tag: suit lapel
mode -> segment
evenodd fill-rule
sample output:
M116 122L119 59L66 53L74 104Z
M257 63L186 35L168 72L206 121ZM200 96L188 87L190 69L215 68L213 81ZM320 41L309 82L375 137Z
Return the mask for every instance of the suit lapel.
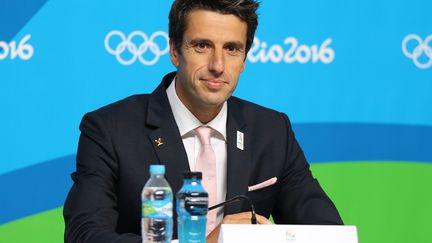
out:
M166 89L174 78L175 73L170 73L164 77L162 82L152 94L149 101L146 124L155 128L148 136L160 163L166 166L166 177L171 186L174 193L178 191L182 185L183 181L183 176L181 172L190 170L187 156L181 137L180 133L171 110L166 93Z
M245 195L247 192L250 170L250 160L251 156L250 152L249 143L250 136L247 133L246 126L240 105L236 98L230 98L228 101L227 133L227 194L226 198L229 199L238 195ZM225 207L225 213L227 214L240 212L242 208L242 203L234 203ZM243 150L237 147L237 132L243 133L244 137L244 148Z

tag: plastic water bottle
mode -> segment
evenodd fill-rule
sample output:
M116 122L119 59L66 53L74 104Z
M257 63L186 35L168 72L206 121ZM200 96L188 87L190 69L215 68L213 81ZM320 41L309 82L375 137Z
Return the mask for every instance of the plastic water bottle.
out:
M208 209L208 194L204 189L201 183L202 176L202 172L184 172L184 184L176 196L176 204L178 228L178 235L179 243L206 243L206 217Z
M142 235L142 243L170 243L172 236L173 218L172 220L173 210L173 195L170 187L164 176L165 172L165 165L150 165L150 178L144 186L141 197L142 199L142 223L141 227Z

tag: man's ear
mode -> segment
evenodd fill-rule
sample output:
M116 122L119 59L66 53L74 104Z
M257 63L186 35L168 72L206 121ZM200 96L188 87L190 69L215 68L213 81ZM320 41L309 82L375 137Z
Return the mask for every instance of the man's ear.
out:
M170 57L172 64L176 67L180 66L179 65L179 54L175 47L175 46L172 40L170 39L169 43L170 49Z

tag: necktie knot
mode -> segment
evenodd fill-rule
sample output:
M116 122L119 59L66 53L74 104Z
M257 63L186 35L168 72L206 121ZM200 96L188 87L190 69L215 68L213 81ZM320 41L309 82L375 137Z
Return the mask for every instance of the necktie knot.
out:
M196 128L196 132L200 142L203 145L210 145L210 141L211 133L212 128L211 128L207 126L201 126Z

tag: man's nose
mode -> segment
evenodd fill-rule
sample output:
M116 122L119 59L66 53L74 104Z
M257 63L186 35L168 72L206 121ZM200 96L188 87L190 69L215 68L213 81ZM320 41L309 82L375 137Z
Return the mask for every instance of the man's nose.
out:
M224 56L223 54L223 50L214 50L210 58L208 67L209 71L213 73L218 75L224 72L225 64Z

